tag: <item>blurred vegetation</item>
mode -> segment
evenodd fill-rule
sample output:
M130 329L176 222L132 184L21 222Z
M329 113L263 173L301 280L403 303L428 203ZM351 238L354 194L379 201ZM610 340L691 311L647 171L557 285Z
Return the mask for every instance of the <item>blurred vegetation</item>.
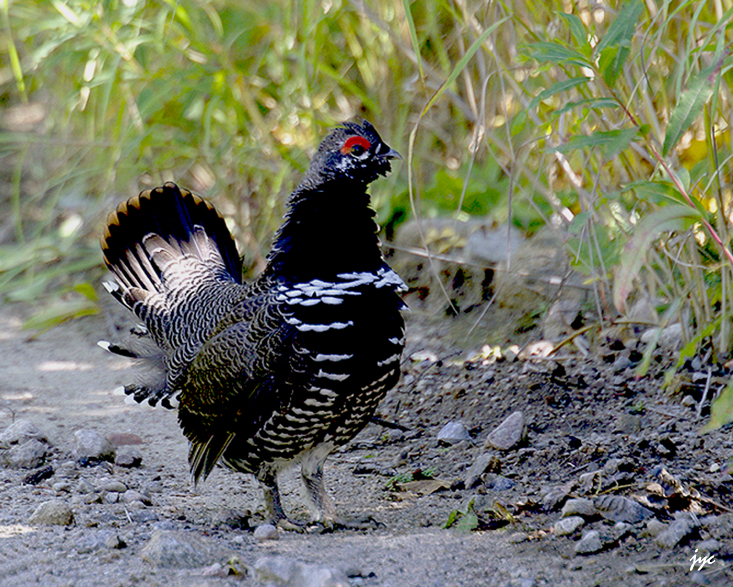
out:
M480 216L496 223L509 222L529 233L547 224L564 230L573 263L593 287L601 325L625 315L638 300L650 300L661 325L681 323L686 343L679 361L705 351L715 362L730 358L733 296L731 241L731 1L553 0L546 2L466 0L418 2L323 0L298 3L221 0L4 0L0 50L0 98L3 106L0 142L0 294L5 300L54 300L35 326L49 325L65 318L94 311L100 257L96 241L103 218L121 199L166 180L174 180L213 200L230 218L250 272L260 268L289 193L307 164L308 155L329 127L349 118L367 117L406 159L389 178L373 185L373 200L381 221L392 226L413 215ZM717 410L718 425L733 417L733 409Z

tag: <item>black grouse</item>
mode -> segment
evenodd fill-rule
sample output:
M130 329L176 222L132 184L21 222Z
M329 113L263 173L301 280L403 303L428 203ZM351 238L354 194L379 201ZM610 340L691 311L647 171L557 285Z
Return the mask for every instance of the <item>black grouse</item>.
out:
M328 526L337 523L335 508L323 485L323 464L330 453L365 428L386 392L397 383L405 340L400 294L405 284L383 259L367 186L381 175L386 175L398 153L385 144L369 122L339 126L321 144L303 179L290 197L284 221L275 237L265 270L250 285L242 282L242 263L233 239L221 215L209 202L170 182L123 202L108 218L102 241L105 262L117 280L105 287L144 323L135 332L155 342L156 353L146 355L105 341L99 344L111 352L146 359L160 371L152 380L125 386L123 392L138 402L177 408L180 427L190 442L189 463L194 482L206 479L218 462L236 471L254 474L263 487L270 521L293 527L282 508L277 483L278 471L299 461L306 498L314 520Z

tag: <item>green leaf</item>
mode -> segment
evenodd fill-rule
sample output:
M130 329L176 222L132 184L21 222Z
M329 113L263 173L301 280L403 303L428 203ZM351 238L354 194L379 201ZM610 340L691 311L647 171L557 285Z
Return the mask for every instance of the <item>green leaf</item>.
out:
M479 525L479 521L478 516L474 513L473 509L469 509L469 510L465 515L461 516L457 522L453 527L459 532L463 532L467 533L477 529Z
M406 18L412 46L418 68L419 75L421 80L424 79L423 65L420 52L420 45L411 9L409 0L403 0L403 8Z
M549 88L539 93L531 102L528 109L533 109L542 101L552 96L588 82L590 78L583 76L581 77L573 78L560 81L554 84Z
M638 132L638 128L629 128L610 131L599 131L590 135L580 135L571 137L568 142L555 148L556 151L562 152L566 152L582 148L593 148L598 147L602 149L605 157L608 159L612 159L617 156L620 152L626 149Z
M630 47L630 42L632 38L643 7L641 3L636 0L630 2L621 10L616 18L611 24L596 48L596 52L600 55L606 48L618 46Z
M511 136L514 137L521 132L525 128L528 118L527 109L523 109L518 112L513 118L511 122Z
M671 182L643 180L626 185L624 191L633 190L635 196L638 200L650 202L658 205L668 202L672 202L676 204L681 204L685 203L683 197Z
M618 78L623 71L623 67L630 52L629 47L616 46L608 47L601 52L599 60L599 69L604 80L609 87L613 87Z
M619 105L617 101L610 98L592 98L568 103L554 113L559 115L573 109L573 108L580 107L588 108L594 110L599 110L605 108L619 108Z
M715 430L733 421L733 380L731 380L720 394L711 405L710 421L700 430L705 433Z
M588 45L588 34L582 20L577 15L560 12L560 14L568 23L573 37L578 45L582 47Z
M531 45L531 57L540 62L547 62L568 64L572 64L584 67L592 67L590 61L581 53L556 42L541 42Z
M625 302L632 289L634 280L637 276L646 258L646 254L661 233L673 231L680 231L687 228L701 217L695 209L688 206L679 206L671 205L646 215L636 227L633 237L627 242L621 255L620 263L614 283L614 305L619 312L623 312Z
M707 68L692 79L680 98L671 115L665 136L662 152L663 156L667 156L679 141L681 137L689 128L702 112L705 104L711 96L713 91L713 86L711 78L718 66L717 63Z

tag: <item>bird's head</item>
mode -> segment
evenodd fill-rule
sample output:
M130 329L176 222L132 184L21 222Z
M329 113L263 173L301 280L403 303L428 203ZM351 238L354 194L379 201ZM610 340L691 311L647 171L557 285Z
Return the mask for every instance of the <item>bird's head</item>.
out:
M391 170L390 159L401 159L400 155L383 141L373 126L367 120L360 124L348 122L335 129L325 138L311 161L306 177L305 182L319 184L326 181L343 179L356 181L368 184Z

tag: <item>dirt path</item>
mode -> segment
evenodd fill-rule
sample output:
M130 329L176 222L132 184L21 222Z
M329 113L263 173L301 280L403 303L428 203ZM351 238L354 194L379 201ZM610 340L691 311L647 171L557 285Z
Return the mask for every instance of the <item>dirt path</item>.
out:
M387 587L473 585L540 586L733 584L730 562L733 525L724 510L733 506L733 483L724 468L733 451L728 434L719 432L700 439L696 431L703 422L693 410L662 398L658 382L638 383L627 373L613 376L586 361L566 361L563 374L523 370L522 364L407 363L403 384L385 401L380 415L408 426L404 434L372 425L329 461L326 480L340 510L350 514L371 513L381 525L374 531L308 535L281 533L279 540L258 541L246 525L257 525L262 496L253 480L219 469L203 486L192 488L186 468L186 445L172 412L127 405L111 391L134 376L130 363L99 351L95 340L109 336L105 319L91 318L60 326L31 340L21 328L23 308L7 307L0 309L0 433L18 419L31 420L47 437L51 447L37 469L0 467L0 582L3 586L48 585L256 585L257 573L246 568L273 556L329 567L348 576L350 584ZM660 464L686 487L694 486L712 503L688 500L688 509L700 506L700 523L673 548L661 548L646 531L647 522L632 524L597 552L584 556L575 553L575 545L590 528L613 534L615 526L598 515L589 516L584 527L567 537L552 533L560 508L541 507L548 489L567 485L570 498L590 495L579 480L583 473L606 470L612 457L629 466L617 466L634 490L604 490L607 494L644 495ZM81 466L75 458L75 430L90 429L105 435L132 434L143 442L131 448L143 457L140 466ZM473 489L462 486L467 470L486 450L481 446L488 433L514 410L521 410L528 422L528 438L522 448L496 453L495 465ZM452 511L463 510L476 495L499 500L514 521L495 530L464 532L443 529ZM194 565L147 562L143 556L155 535L191 536L203 557ZM57 499L71 507L75 521L69 525L33 525L28 519L40 503ZM633 437L611 431L619 415L641 400L648 406ZM473 439L445 447L435 442L439 429L453 420L463 422ZM695 574L688 569L697 544L715 538L714 562ZM284 498L286 508L304 516L294 479L288 481ZM114 481L145 495L145 501L122 502L123 494L110 490ZM420 470L439 484L409 485L405 474ZM669 526L675 515L668 499L654 517ZM431 349L431 339L412 336L410 351ZM664 457L658 447L666 438L675 446L674 455ZM41 480L28 477L48 465L52 470ZM494 482L498 476L509 481L505 490Z

